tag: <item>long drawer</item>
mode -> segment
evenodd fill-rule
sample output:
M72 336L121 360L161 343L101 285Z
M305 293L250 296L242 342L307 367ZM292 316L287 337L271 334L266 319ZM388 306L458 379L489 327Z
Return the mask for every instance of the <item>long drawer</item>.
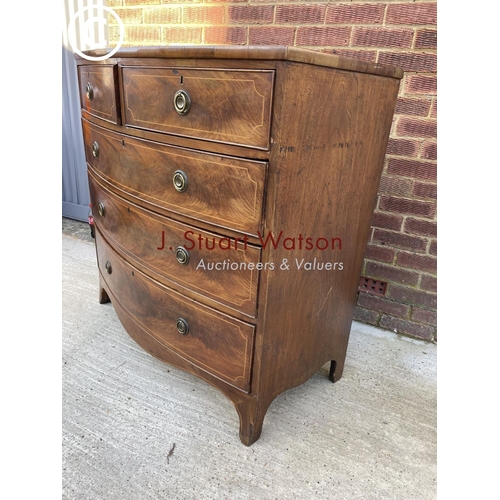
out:
M248 160L200 152L178 147L162 145L155 142L136 138L109 131L83 120L84 139L87 161L102 177L120 189L123 195L153 210L160 208L195 219L256 236L262 228L264 194L267 171L267 162Z
M254 147L260 149L269 149L269 143L274 74L273 70L229 70L174 68L124 67L122 71L123 79L125 118L125 124L132 127L213 141Z
M119 304L121 309L143 330L145 335L150 335L166 347L181 357L205 371L245 392L249 392L255 327L193 301L153 280L125 261L113 251L98 229L96 235L97 257L99 267L102 277L112 294L111 299Z
M170 219L151 212L117 196L103 185L89 172L91 198L94 202L93 214L96 225L113 247L137 267L165 284L185 293L193 294L197 299L209 298L215 306L223 304L252 318L255 318L259 273L257 265L260 261L260 248L246 242L222 237Z

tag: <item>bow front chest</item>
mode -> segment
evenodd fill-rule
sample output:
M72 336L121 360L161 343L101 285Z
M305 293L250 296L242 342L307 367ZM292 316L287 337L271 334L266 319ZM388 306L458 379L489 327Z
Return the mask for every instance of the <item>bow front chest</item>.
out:
M337 381L342 374L361 269L402 71L398 69L295 48L277 47L196 47L122 48L111 57L96 62L77 56L84 139L95 231L101 304L110 300L124 328L135 341L156 358L194 374L222 391L234 403L240 418L240 440L248 446L259 438L267 407L281 392L305 382L324 364L331 361L330 380ZM98 57L106 52L94 51L86 54Z

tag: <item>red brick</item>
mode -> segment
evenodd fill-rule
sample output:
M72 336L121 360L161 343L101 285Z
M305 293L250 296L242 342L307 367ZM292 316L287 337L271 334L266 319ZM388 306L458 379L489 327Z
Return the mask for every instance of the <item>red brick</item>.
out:
M408 72L436 72L437 68L437 58L436 54L430 54L418 52L391 52L381 51L378 58L378 62L382 64L386 64L399 67Z
M404 227L404 232L406 233L425 236L432 237L437 237L437 223L426 220L416 219L410 217L405 220Z
M431 293L395 284L390 283L388 287L387 298L393 299L399 302L406 303L413 306L422 306L420 307L436 310L437 308L437 295Z
M394 260L395 251L390 248L377 246L372 244L368 244L365 251L365 258L367 259L379 261L383 262L392 263Z
M367 3L365 4L350 4L330 5L327 10L326 19L326 24L382 24L384 16L385 4L374 4Z
M225 8L224 6L213 6L209 7L203 6L197 6L195 7L183 7L183 24L207 24L211 25L218 24L223 24L224 20Z
M361 50L339 49L328 49L323 51L325 52L332 53L339 56L343 57L359 59L364 61L371 62L376 62L377 52L373 50Z
M358 298L358 306L389 314L393 316L404 318L409 317L410 310L410 306L391 301L383 298L372 295L368 293L360 292Z
M437 262L435 258L423 255L418 255L410 253L403 252L399 252L397 258L397 266L428 272L435 273L437 269Z
M255 24L264 24L273 22L274 14L274 6L270 5L261 6L253 5L247 5L243 6L228 6L228 13L229 21L234 23Z
M432 292L437 292L437 278L433 276L426 275L422 275L420 285L420 289Z
M124 9L116 8L114 10L124 24L142 24L143 20L142 9ZM108 18L109 25L118 25L116 18L111 15ZM179 22L180 18L180 8L172 9L177 11L179 20L172 22Z
M289 27L249 27L249 43L252 45L266 44L271 45L293 45L295 36L295 28Z
M371 242L375 244L388 245L392 247L415 251L423 253L426 249L427 245L427 240L423 238L417 237L395 232L387 231L380 229L374 229L372 240Z
M182 19L181 14L181 9L178 7L157 7L155 8L151 8L143 9L143 15L144 23L154 25L162 24L166 24L181 23Z
M437 24L437 5L435 2L429 3L418 2L418 3L389 4L387 9L386 24L398 24L421 25L433 25Z
M383 194L402 195L407 195L410 193L412 186L412 181L408 179L404 179L397 177L391 177L384 175L381 179L379 187L379 193Z
M437 99L435 99L432 106L431 113L431 117L433 118L437 118Z
M381 279L385 281L395 282L407 285L417 285L419 278L419 274L414 272L407 271L393 266L390 266L373 262L367 262L364 274L368 277Z
M387 47L410 48L413 41L413 29L394 29L378 27L353 27L351 46L358 46L374 47L378 48Z
M167 43L201 43L202 39L202 27L193 28L195 27L178 27L180 28L162 27L162 42Z
M430 341L434 340L434 328L430 326L417 323L407 320L395 318L386 315L382 315L381 319L378 326L385 329L390 330L397 333L404 334Z
M402 136L407 136L423 138L437 138L437 127L436 120L427 120L411 118L401 117L398 122L396 130L397 135Z
M436 204L433 202L429 202L389 196L381 196L379 206L380 210L392 212L400 214L416 215L429 218L434 216L436 211Z
M205 42L211 44L246 44L247 40L247 27L221 27L207 26L205 29Z
M431 95L436 95L437 91L437 77L432 76L412 75L408 75L406 79L405 89L406 93L413 94L411 93L425 94L426 96Z
M429 248L429 254L433 255L437 255L437 241L435 240L433 241L431 241Z
M373 236L375 231L375 228L371 228L370 226L369 232L369 236L367 240L367 243L373 240Z
M125 40L127 43L139 45L155 44L159 44L161 41L161 28L158 26L147 26L141 25L139 26L125 26Z
M432 30L424 29L422 30L417 30L414 48L421 49L429 48L432 49L437 49L437 30Z
M145 5L157 5L161 3L161 0L123 0L123 4L124 6Z
M433 163L414 160L408 160L401 158L390 158L388 161L387 173L392 174L421 179L427 179L436 180L437 176L437 166Z
M323 24L325 18L326 6L324 5L304 5L300 4L298 5L278 5L276 8L275 24L285 24L290 23L295 25L312 24Z
M351 32L351 27L299 27L297 31L297 36L296 45L315 46L348 46Z
M400 231L402 227L403 218L404 217L390 214L386 214L378 212L376 212L372 215L371 222L371 226L380 227L378 228Z
M395 113L403 115L428 116L431 104L430 100L426 99L402 98L398 98L396 105Z
M108 43L110 47L115 47L118 42L120 38L120 30L118 24L114 25L110 22L108 29ZM125 36L123 42L123 46L126 46L130 45L127 40Z
M411 317L413 320L435 326L437 325L437 312L418 308L414 308L412 312Z
M373 311L364 309L360 307L355 307L353 319L361 322L373 325L377 325L379 319L380 313Z
M418 141L407 139L390 138L388 144L386 154L396 155L400 156L413 157L417 156L419 149L420 145Z
M437 159L437 144L434 142L431 142L427 141L423 143L421 157L426 159L435 160Z
M437 184L418 182L414 182L412 192L411 194L416 197L436 199L437 197Z

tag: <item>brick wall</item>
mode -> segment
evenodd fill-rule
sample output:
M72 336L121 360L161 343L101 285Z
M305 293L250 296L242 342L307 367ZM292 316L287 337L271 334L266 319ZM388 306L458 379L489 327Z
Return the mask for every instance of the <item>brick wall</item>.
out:
M437 244L436 209L436 170L437 58L436 54L437 32L436 2L423 0L350 1L250 0L184 0L108 0L107 5L115 10L125 25L125 45L161 45L175 43L202 44L258 44L293 45L376 62L400 66L405 72L397 105L364 264L363 275L388 282L386 295L382 298L360 291L355 319L403 334L436 341L436 266ZM110 40L118 41L117 25L110 24Z

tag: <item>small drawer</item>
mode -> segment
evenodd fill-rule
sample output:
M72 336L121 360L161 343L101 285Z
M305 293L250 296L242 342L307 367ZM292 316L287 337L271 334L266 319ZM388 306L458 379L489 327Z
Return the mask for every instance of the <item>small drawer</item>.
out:
M247 160L200 152L129 137L92 125L84 120L83 127L87 161L103 178L117 187L122 195L141 205L154 210L163 209L222 227L257 236L262 227L264 190L267 170L267 162Z
M125 125L136 128L230 144L242 145L265 150L269 149L269 144L274 71L265 69L260 71L168 68L123 67L123 79L125 110Z
M93 175L89 175L89 180L94 220L99 229L112 246L137 267L163 283L199 300L210 299L213 306L225 305L232 310L239 311L251 318L255 318L259 272L256 265L260 263L260 248L245 242L219 236L172 220L144 209L117 196L100 184Z
M199 368L245 392L249 392L255 327L195 302L149 278L120 257L103 238L98 229L96 235L97 254L99 270L109 290L112 302L116 301L124 313L143 330L145 335L150 335L170 350Z
M79 66L78 70L79 74L80 97L83 110L87 111L91 115L97 117L114 124L120 124L120 116L117 79L117 71L116 66L99 66Z

